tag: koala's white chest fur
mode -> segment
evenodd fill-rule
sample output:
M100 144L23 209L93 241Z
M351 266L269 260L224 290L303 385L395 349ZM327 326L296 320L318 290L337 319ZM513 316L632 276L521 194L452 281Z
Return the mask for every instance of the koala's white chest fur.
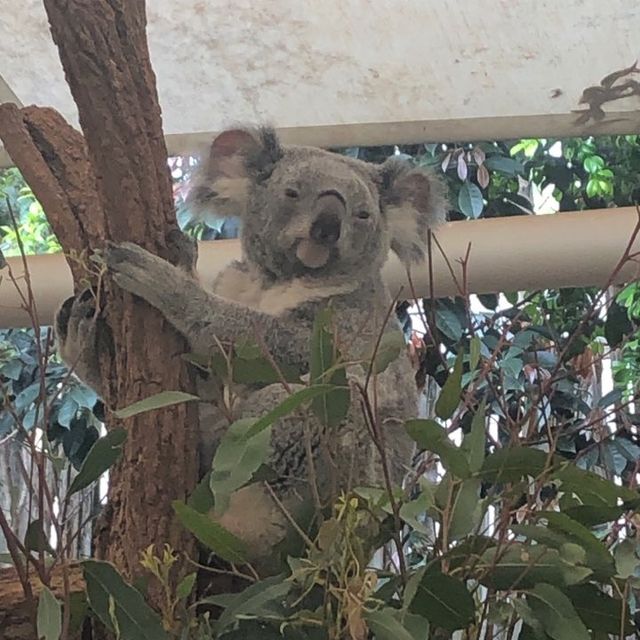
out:
M212 289L214 293L229 300L232 300L249 308L274 316L279 316L292 309L300 307L303 303L349 293L355 290L356 286L351 282L316 282L311 279L295 278L289 281L266 287L258 276L248 271L244 271L232 264L224 270L214 283Z

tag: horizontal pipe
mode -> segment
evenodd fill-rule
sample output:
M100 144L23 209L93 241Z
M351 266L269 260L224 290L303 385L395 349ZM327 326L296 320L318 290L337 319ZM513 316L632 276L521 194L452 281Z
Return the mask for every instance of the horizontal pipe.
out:
M638 221L638 212L632 207L543 215L510 217L448 223L438 230L436 236L439 247L433 248L433 272L434 296L456 296L463 286L468 293L483 293L584 286L601 286L606 284L624 253ZM62 254L28 256L27 263L40 324L49 324L56 308L72 291L72 278ZM204 283L210 282L230 260L241 257L238 240L219 240L200 243L198 271ZM0 274L0 327L17 327L30 325L28 316L22 307L19 295L5 268ZM407 298L411 295L405 272L396 258L392 255L384 267L384 278L394 295L402 286ZM412 268L412 279L416 294L421 297L429 295L429 270L425 263ZM22 291L27 292L22 258L9 258L8 263ZM638 278L638 263L627 263L614 280L618 283ZM465 287L461 261L467 256ZM640 251L640 239L633 244L633 251Z

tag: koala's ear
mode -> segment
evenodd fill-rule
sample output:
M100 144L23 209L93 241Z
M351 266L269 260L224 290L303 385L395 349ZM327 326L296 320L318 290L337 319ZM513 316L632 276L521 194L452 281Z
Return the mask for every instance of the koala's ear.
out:
M213 214L219 216L243 216L246 211L248 195L252 182L260 182L268 178L282 153L278 140L273 130L265 128L257 130L230 129L220 134L212 141L208 157L203 161L191 180L187 204L193 213L202 215Z
M426 250L428 231L437 227L446 220L446 207L442 182L430 172L422 168L413 166L405 161L392 158L381 165L381 179L380 196L382 212L386 219L390 235L390 247L406 266L424 259Z

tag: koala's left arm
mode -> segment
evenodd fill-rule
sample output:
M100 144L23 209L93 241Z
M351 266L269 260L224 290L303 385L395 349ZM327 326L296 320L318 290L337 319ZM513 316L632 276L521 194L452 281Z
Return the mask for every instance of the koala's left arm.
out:
M194 352L205 355L217 350L219 342L223 344L254 336L259 331L270 352L278 355L281 364L287 364L305 370L308 357L308 337L296 327L287 325L277 318L254 310L223 298L203 289L198 282L183 270L131 243L110 244L103 252L107 266L116 283L125 290L143 299L161 312L170 324L187 339Z

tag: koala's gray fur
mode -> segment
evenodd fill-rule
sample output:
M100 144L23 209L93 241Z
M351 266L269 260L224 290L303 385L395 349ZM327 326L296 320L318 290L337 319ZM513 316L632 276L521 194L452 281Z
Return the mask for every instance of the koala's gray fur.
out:
M228 266L210 286L197 282L191 275L133 244L109 245L104 253L108 269L117 284L156 307L176 329L187 338L194 353L211 354L222 344L254 336L257 329L276 360L307 374L311 328L317 312L330 303L340 343L349 354L359 354L373 345L380 331L400 331L391 308L392 298L382 282L381 267L392 249L407 266L423 258L428 230L443 222L445 211L440 183L428 173L405 162L392 159L379 166L313 148L280 145L273 130L252 131L230 130L217 137L191 188L191 205L200 212L242 216L242 259ZM337 492L358 485L384 485L381 456L373 442L356 394L352 392L352 407L344 424L328 435L312 420L293 415L273 425L270 465L277 478L273 486L281 505L277 505L265 483L249 484L235 493L219 522L247 542L252 560L258 563L273 556L273 548L292 532L282 506L295 518L308 507L313 493L308 478L315 474L321 500L330 502ZM417 400L413 373L407 357L400 357L370 384L375 390L376 421L394 482L400 482L411 460L413 448L402 423L416 414ZM93 320L90 296L67 301L57 316L56 329L61 355L87 383L99 392L96 365L97 324ZM220 381L202 380L200 387L203 472L209 467L215 448L229 425L220 406ZM234 418L263 415L288 395L282 384L237 389ZM351 381L365 381L361 366L348 369ZM313 470L309 468L308 451L312 451Z

